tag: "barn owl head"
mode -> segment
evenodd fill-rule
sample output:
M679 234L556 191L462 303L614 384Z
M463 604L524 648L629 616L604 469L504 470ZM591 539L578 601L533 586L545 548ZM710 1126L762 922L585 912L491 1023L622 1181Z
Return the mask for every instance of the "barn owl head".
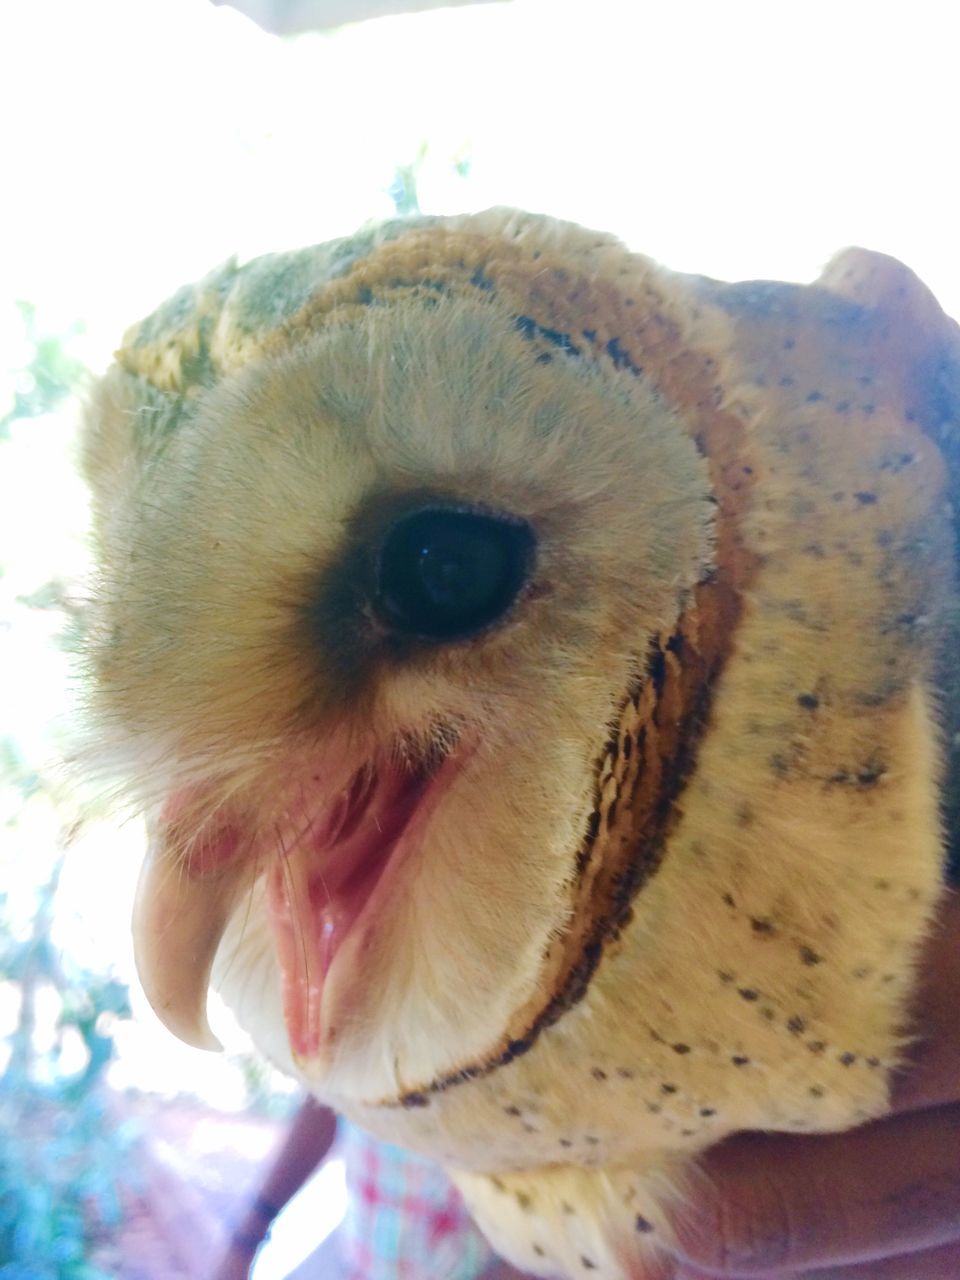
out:
M954 562L946 504L953 430L943 404L957 338L923 288L891 260L851 251L815 286L725 286L660 270L607 237L538 217L495 211L462 219L392 224L350 240L225 268L178 294L129 334L90 406L85 457L96 500L99 582L89 630L93 697L105 762L120 771L148 817L152 843L134 921L144 985L162 1018L191 1043L210 1043L204 1010L210 975L268 1053L370 1127L468 1169L632 1167L664 1151L693 1151L736 1127L835 1128L882 1109L914 952L938 890L940 755L931 699Z

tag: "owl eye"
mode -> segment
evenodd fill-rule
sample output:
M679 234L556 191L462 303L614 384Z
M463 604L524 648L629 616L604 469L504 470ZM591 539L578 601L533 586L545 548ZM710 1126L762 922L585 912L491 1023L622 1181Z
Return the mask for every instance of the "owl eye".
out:
M505 615L527 581L533 566L534 535L528 523L506 517L447 508L430 508L406 515L392 526L382 544L377 565L375 607L385 623L394 631L421 638L438 641L465 637L491 627Z

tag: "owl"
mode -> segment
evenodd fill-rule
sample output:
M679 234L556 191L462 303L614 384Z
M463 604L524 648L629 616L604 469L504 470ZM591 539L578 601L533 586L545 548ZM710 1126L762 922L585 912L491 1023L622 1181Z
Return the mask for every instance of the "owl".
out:
M86 635L96 763L146 816L151 841L133 920L144 990L169 1029L194 1046L216 1047L204 1012L211 982L269 1058L366 1130L442 1162L496 1249L534 1275L630 1280L671 1243L670 1213L696 1188L696 1156L733 1131L836 1132L883 1114L904 1043L916 956L941 894L959 697L948 659L956 638L953 512L960 452L960 335L916 277L892 259L856 249L840 254L816 284L724 283L665 270L601 233L513 210L389 223L333 243L221 267L132 328L90 402L82 452L94 499L97 569Z

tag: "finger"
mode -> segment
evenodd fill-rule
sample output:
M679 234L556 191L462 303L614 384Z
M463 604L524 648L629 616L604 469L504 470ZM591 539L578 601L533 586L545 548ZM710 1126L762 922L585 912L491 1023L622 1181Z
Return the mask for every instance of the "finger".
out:
M925 948L916 996L907 1030L917 1037L907 1054L905 1069L896 1075L893 1082L892 1102L895 1111L911 1110L960 1100L960 894L952 890L946 898L937 924Z
M949 1245L937 1249L849 1266L821 1269L791 1276L782 1273L778 1280L956 1280L960 1273L960 1245ZM712 1280L706 1273L681 1264L675 1272L672 1280Z
M852 1267L841 1267L815 1271L804 1276L802 1280L956 1280L960 1273L960 1245L949 1245L940 1248L913 1254L874 1261Z
M673 1219L679 1260L716 1277L752 1277L800 1274L826 1266L851 1265L889 1256L955 1244L960 1238L960 1109L960 1105L895 1116L844 1134L802 1138L746 1133L718 1146L703 1158L693 1198Z

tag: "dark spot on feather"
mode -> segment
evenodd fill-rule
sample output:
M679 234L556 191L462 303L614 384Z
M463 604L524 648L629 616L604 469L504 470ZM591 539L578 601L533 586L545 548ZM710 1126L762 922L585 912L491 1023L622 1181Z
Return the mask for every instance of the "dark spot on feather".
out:
M816 710L819 706L819 699L815 694L809 693L803 693L797 696L797 703L802 707L809 710Z
M700 1109L699 1113L701 1117L708 1118L714 1116L716 1113L716 1109L705 1107Z
M741 1055L736 1055L731 1058L732 1065L738 1066L748 1065L750 1061L749 1057Z
M688 1054L690 1051L690 1046L683 1043L677 1043L672 1046L674 1052L681 1055Z
M745 1000L749 1002L756 1001L759 993L755 989L747 988L740 988L738 991L739 995Z
M586 1270L595 1270L597 1265L584 1255L581 1255L580 1259L582 1267Z
M844 1052L838 1059L841 1064L845 1066L851 1066L856 1060L856 1055L849 1052Z
M559 1145L565 1148L569 1148L573 1145L572 1141L566 1138L559 1138Z
M415 1092L404 1095L401 1101L404 1108L419 1108L429 1106L429 1100L423 1093Z
M661 1086L661 1092L668 1095L671 1095L677 1093L677 1086L670 1083L663 1083Z
M594 1067L591 1073L594 1079L601 1082L607 1080L607 1073L602 1069L598 1067Z
M647 670L648 677L652 681L655 691L658 696L662 693L665 681L666 672L665 655L660 649L655 648L648 659Z
M810 1087L809 1092L808 1090L810 1096L818 1099L824 1097L824 1089L820 1086L815 1085Z
M879 467L879 471L890 471L897 474L916 460L916 455L912 453L897 453L884 458Z
M759 935L768 936L775 932L772 922L768 919L751 917L751 927L754 933Z
M504 1063L508 1062L526 1051L530 1046L530 1041L526 1039L517 1039L509 1042L504 1055Z
M810 947L806 945L801 945L799 949L799 953L802 963L807 966L814 966L822 962L822 956L820 955Z
M857 491L853 495L861 505L874 505L877 501L877 497L875 493L867 491Z
M735 901L732 895L728 892L725 892L722 897L723 902L730 907L734 908L736 905Z
M639 1233L647 1234L654 1231L653 1225L643 1216L638 1214L635 1218L635 1228Z
M521 1113L520 1109L514 1105L509 1105L504 1108L505 1114L515 1117L519 1117Z
M810 1051L815 1054L820 1054L825 1050L826 1046L825 1042L818 1040L810 1041L807 1046Z
M529 316L521 315L514 318L514 326L523 336L531 339L539 337L561 350L574 355L579 354L581 349L573 343L568 335L556 330L541 326Z
M805 403L816 403L823 400L824 398L823 394L818 390L814 390L807 394L805 398Z
M859 770L856 776L857 784L862 787L870 786L877 782L886 772L886 767L878 763L868 763Z
M635 365L628 354L622 347L618 338L614 337L606 344L606 350L612 361L615 368L620 369L626 368L637 374L641 373L642 369Z
M790 1018L786 1024L788 1030L793 1034L801 1034L806 1028L806 1024L803 1018L795 1015Z

